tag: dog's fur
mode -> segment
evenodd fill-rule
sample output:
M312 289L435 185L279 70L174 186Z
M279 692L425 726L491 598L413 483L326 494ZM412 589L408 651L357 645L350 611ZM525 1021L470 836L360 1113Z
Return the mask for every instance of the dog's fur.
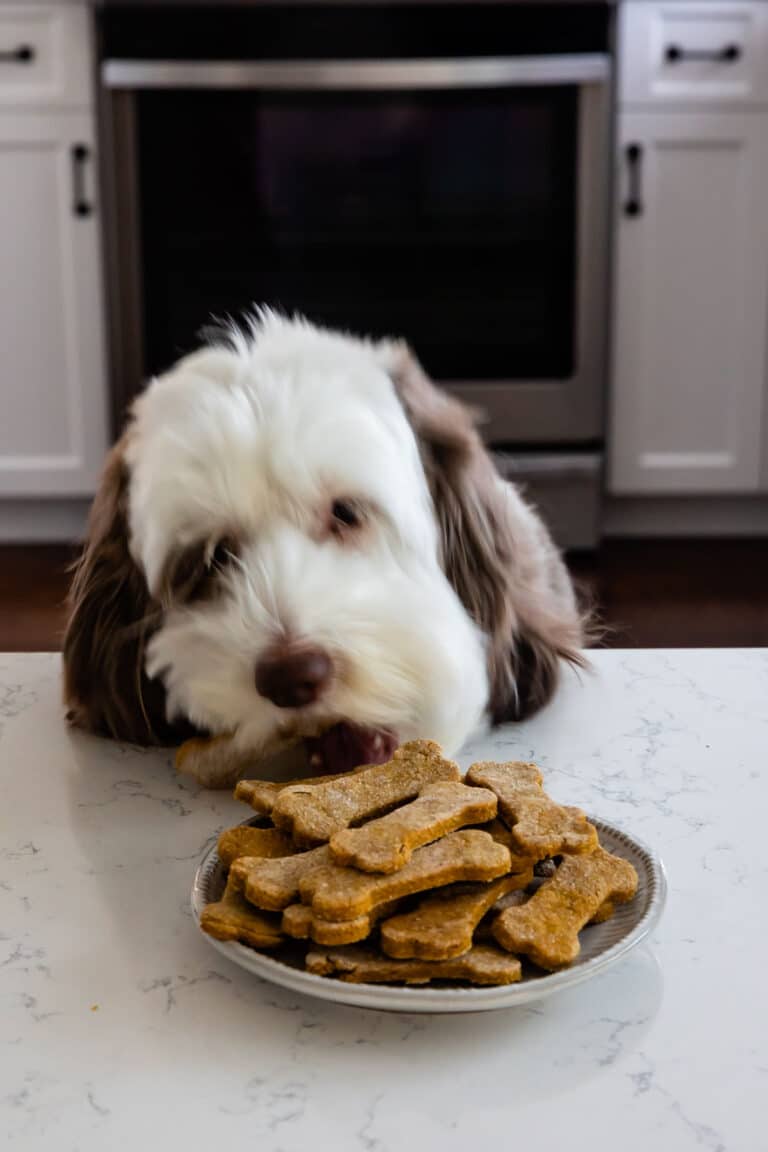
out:
M262 311L244 331L233 329L153 382L135 403L126 430L110 454L91 515L88 538L73 580L64 649L65 697L73 723L117 738L143 744L176 742L191 731L234 732L238 744L257 753L341 722L396 734L397 738L431 737L453 753L487 710L495 722L522 718L543 705L554 691L561 659L580 664L583 624L565 568L540 519L496 472L467 408L432 385L405 344L366 342ZM253 669L261 653L285 637L321 647L333 660L333 681L318 701L303 709L278 708L256 692ZM351 528L331 515L338 499L352 505L359 522Z

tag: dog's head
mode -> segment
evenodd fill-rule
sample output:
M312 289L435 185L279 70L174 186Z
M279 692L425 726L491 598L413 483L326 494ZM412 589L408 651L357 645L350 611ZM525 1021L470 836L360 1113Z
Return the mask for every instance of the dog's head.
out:
M182 361L138 398L126 432L109 459L91 519L89 537L73 585L65 647L65 692L74 722L138 743L173 740L186 725L210 732L237 731L238 741L252 749L275 749L299 736L344 767L385 758L396 741L426 735L455 750L489 706L495 720L521 715L544 702L553 688L558 656L576 658L580 624L559 561L540 522L497 475L465 408L432 386L404 344L374 345L264 313L250 328Z

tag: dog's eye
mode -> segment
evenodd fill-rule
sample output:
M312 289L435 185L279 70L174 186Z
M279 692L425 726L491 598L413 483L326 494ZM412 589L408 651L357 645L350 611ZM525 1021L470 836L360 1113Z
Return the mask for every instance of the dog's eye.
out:
M338 499L333 501L331 512L332 520L331 529L337 533L353 530L359 528L362 522L361 512L353 501L345 499Z
M227 536L220 539L211 550L210 544L199 542L189 546L174 556L166 573L163 598L177 603L188 603L210 598L214 593L217 575L226 569L237 555L238 548L237 541L232 537Z
M208 562L209 569L218 571L222 571L229 566L238 555L238 545L234 537L226 536L217 542L215 546Z

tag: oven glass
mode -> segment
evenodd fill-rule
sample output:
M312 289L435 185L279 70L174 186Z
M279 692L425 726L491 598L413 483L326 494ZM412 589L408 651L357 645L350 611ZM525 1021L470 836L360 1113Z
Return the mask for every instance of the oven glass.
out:
M146 373L157 373L199 342L199 333L210 317L238 316L254 302L264 302L327 324L366 334L406 336L433 377L447 381L567 379L574 369L577 88L544 86L481 90L304 93L179 91L140 93L138 120Z

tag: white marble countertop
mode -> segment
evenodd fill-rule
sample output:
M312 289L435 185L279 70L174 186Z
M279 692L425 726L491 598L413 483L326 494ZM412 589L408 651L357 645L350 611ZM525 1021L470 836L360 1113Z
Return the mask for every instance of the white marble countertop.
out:
M669 872L670 902L653 940L610 972L540 1004L497 1013L449 1017L381 1014L308 1000L258 981L220 957L196 931L187 902L198 854L212 834L247 815L233 800L176 778L165 754L144 754L66 731L59 702L57 656L0 656L0 1089L3 1135L23 1151L89 1152L247 1147L265 1151L458 1152L473 1147L684 1152L764 1152L768 1147L768 1017L763 983L767 969L768 651L597 652L595 675L569 679L553 705L535 721L475 742L465 757L536 757L555 795L635 832L663 855Z

